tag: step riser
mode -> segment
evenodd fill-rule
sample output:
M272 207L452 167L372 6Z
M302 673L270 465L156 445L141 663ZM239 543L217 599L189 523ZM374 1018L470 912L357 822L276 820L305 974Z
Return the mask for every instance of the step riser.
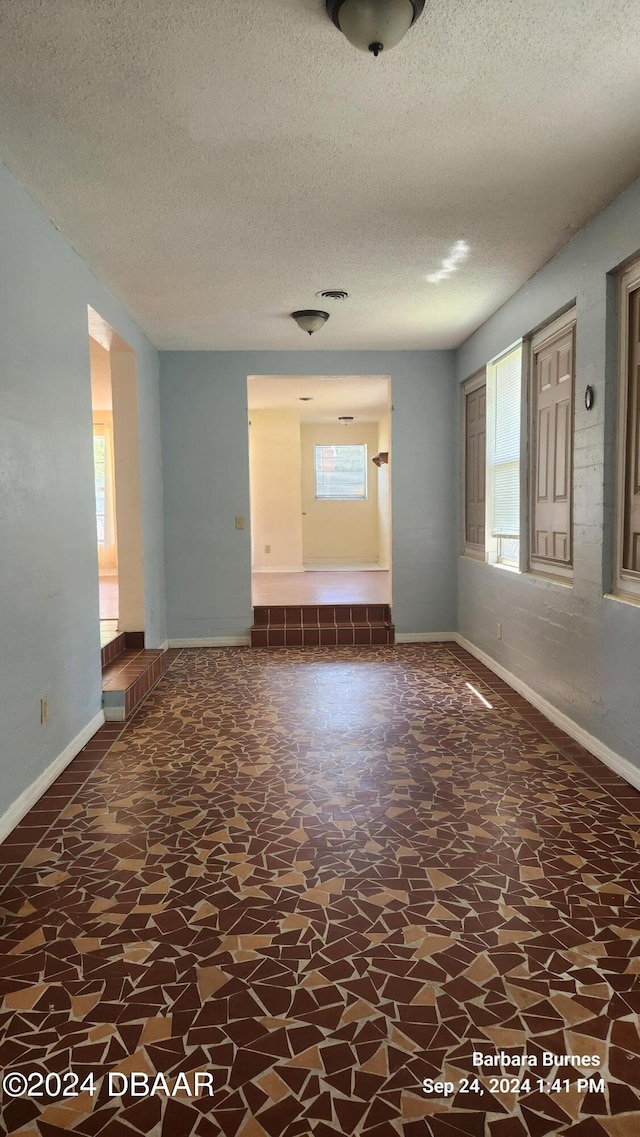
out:
M264 627L254 626L251 630L251 647L371 646L380 646L394 643L394 629L392 624L381 626L357 626L343 627L317 626L313 627L305 626Z
M101 648L101 666L103 670L119 656L125 647L125 634L121 633Z
M135 631L133 632L121 632L101 648L101 666L103 670L111 663L126 649L144 649L144 631Z
M327 625L334 627L338 625L364 623L391 622L390 606L382 604L337 604L331 605L296 606L258 606L254 608L254 626L276 625L281 626L310 626L315 627Z

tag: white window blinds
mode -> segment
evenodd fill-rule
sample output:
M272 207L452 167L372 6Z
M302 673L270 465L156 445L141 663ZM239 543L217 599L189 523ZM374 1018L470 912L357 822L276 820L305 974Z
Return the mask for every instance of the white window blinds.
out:
M520 502L520 429L521 407L521 345L493 362L494 380L495 384L493 444L490 457L492 468L492 536L504 538L518 538L520 534L519 510Z
M367 495L367 448L365 444L345 445L317 445L315 447L315 473L316 499L325 500L350 500L365 499Z

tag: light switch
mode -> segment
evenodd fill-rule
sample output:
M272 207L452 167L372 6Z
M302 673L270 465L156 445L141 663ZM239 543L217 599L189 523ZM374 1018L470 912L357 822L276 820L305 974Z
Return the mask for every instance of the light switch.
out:
M235 521L235 526L236 530L244 530L244 517L240 516L236 516Z

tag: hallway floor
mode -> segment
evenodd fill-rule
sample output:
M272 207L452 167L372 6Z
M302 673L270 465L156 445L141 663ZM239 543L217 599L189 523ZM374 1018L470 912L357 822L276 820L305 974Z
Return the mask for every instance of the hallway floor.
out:
M363 603L390 603L391 597L390 572L381 570L343 571L329 571L324 570L293 573L252 573L252 604L256 606L277 605Z
M99 612L101 621L117 621L119 613L119 583L117 575L99 576Z
M370 1137L636 1137L640 1132L640 874L640 796L454 644L376 648L170 651L170 669L131 723L104 726L1 848L5 922L1 1019L4 1071L95 1074L96 1096L2 1100L5 1133L50 1137L70 1131L90 1137L343 1137L354 1134ZM108 1097L106 1072L164 1074L170 1088L179 1072L213 1072L213 1097ZM472 1052L531 1055L538 1066L473 1069ZM590 1057L592 1064L542 1067L542 1053ZM429 1078L454 1083L450 1096L421 1088ZM461 1082L478 1076L477 1089L463 1094Z

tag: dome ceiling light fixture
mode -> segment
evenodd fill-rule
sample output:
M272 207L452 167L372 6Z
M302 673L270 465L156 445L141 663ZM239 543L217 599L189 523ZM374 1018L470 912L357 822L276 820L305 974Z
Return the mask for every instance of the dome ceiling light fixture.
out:
M321 310L301 310L291 313L291 315L301 329L311 335L316 331L323 327L326 322L329 318L329 313Z
M338 421L344 426L349 426L354 420L354 416L339 416Z
M420 16L424 8L425 0L326 0L327 11L334 24L338 27L353 46L362 51L372 53L376 58L382 51L386 52L398 44Z

